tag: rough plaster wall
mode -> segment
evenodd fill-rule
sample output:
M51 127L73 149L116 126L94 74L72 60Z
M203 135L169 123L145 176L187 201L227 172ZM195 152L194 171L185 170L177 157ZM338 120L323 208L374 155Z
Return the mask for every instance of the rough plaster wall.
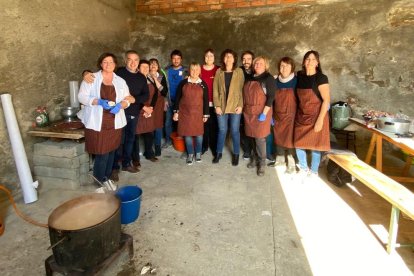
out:
M145 57L157 56L165 66L169 61L169 54L174 48L182 49L184 56L184 62L188 64L192 60L202 62L204 49L211 47L216 49L216 58L224 48L232 48L238 52L248 49L271 58L271 70L274 74L276 62L283 56L287 55L293 57L299 66L306 51L313 49L320 51L322 68L329 78L332 92L332 101L343 100L349 97L355 99L354 110L359 113L371 108L397 113L400 109L406 114L414 117L414 56L412 52L414 41L414 2L410 0L394 1L385 0L365 1L350 0L346 1L319 1L307 4L286 5L282 7L230 10L214 12L183 14L163 16L152 16L138 15L131 37L131 44Z
M0 12L0 93L11 93L17 118L24 141L29 162L32 156L33 142L41 140L28 137L25 133L32 124L34 111L37 105L47 106L52 119L59 119L60 107L69 105L69 95L68 80L80 80L80 75L83 69L88 68L95 69L97 57L104 51L110 51L120 55L128 45L131 18L135 16L134 11L135 1L131 0L109 1L111 0L71 1L22 0L16 1L0 0L1 7ZM13 189L17 188L18 180L5 123L2 108L0 108L0 181Z

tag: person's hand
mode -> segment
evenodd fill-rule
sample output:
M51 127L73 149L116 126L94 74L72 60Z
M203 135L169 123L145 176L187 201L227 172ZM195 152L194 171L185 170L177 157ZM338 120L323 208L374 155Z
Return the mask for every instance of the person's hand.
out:
M98 99L98 105L102 106L104 110L110 110L112 108L109 104L108 100L100 99Z
M115 105L110 111L110 113L115 114L117 114L122 108L121 103L119 103Z
M178 121L178 118L179 114L178 113L174 113L173 118L174 121Z
M260 113L262 114L259 114L258 119L261 123L262 122L266 120L266 115L264 113Z
M148 114L152 114L153 110L153 107L151 106L145 106L142 108L144 112Z
M207 122L208 118L209 117L203 117L203 123Z
M152 115L148 113L144 112L143 116L146 118L150 118Z
M83 76L83 80L88 83L89 83L89 84L94 82L95 76L94 74L89 72L85 72L85 74Z
M240 114L242 111L242 107L236 107L235 112L236 114Z
M221 107L217 107L216 106L215 111L217 115L222 115L222 111Z
M321 120L318 118L314 126L314 131L316 132L320 132L322 130L323 124L323 120Z
M168 101L165 101L164 104L164 111L168 111L167 110L169 106L169 105Z

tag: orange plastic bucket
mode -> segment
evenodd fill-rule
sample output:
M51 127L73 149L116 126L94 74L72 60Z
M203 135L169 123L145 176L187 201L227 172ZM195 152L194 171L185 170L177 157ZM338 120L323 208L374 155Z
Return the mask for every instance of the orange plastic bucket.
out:
M183 137L179 136L178 136L177 132L172 132L170 136L172 140L173 144L173 146L176 151L183 152L185 151L185 143Z

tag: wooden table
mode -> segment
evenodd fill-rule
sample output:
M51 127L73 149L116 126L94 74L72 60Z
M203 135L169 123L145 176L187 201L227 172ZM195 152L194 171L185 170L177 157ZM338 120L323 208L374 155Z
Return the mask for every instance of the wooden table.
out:
M78 141L82 140L84 137L84 129L62 129L56 126L65 123L62 121L58 122L53 122L50 126L44 127L35 127L28 131L28 134L32 136L49 138L54 139L69 139L73 140Z
M351 122L356 124L371 132L372 134L371 140L365 160L367 164L371 164L372 154L376 148L376 169L381 172L383 171L383 152L382 148L383 140L385 140L390 143L405 151L408 155L406 162L401 172L401 176L389 176L399 182L405 182L414 183L414 177L409 177L409 172L414 156L414 138L399 138L395 134L388 132L382 131L375 128L371 128L366 125L365 121L360 119L354 118L349 118Z

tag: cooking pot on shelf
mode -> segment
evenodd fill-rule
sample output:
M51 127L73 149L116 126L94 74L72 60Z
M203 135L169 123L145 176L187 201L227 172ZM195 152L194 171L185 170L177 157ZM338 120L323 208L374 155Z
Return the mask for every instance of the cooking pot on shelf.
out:
M90 194L72 199L64 203L55 209L51 214L48 219L50 241L56 263L69 269L85 269L97 265L119 248L121 232L120 202L116 196L111 194Z
M405 134L409 133L409 129L410 127L411 121L403 119L398 118L382 117L377 119L377 127L379 130L400 134Z

